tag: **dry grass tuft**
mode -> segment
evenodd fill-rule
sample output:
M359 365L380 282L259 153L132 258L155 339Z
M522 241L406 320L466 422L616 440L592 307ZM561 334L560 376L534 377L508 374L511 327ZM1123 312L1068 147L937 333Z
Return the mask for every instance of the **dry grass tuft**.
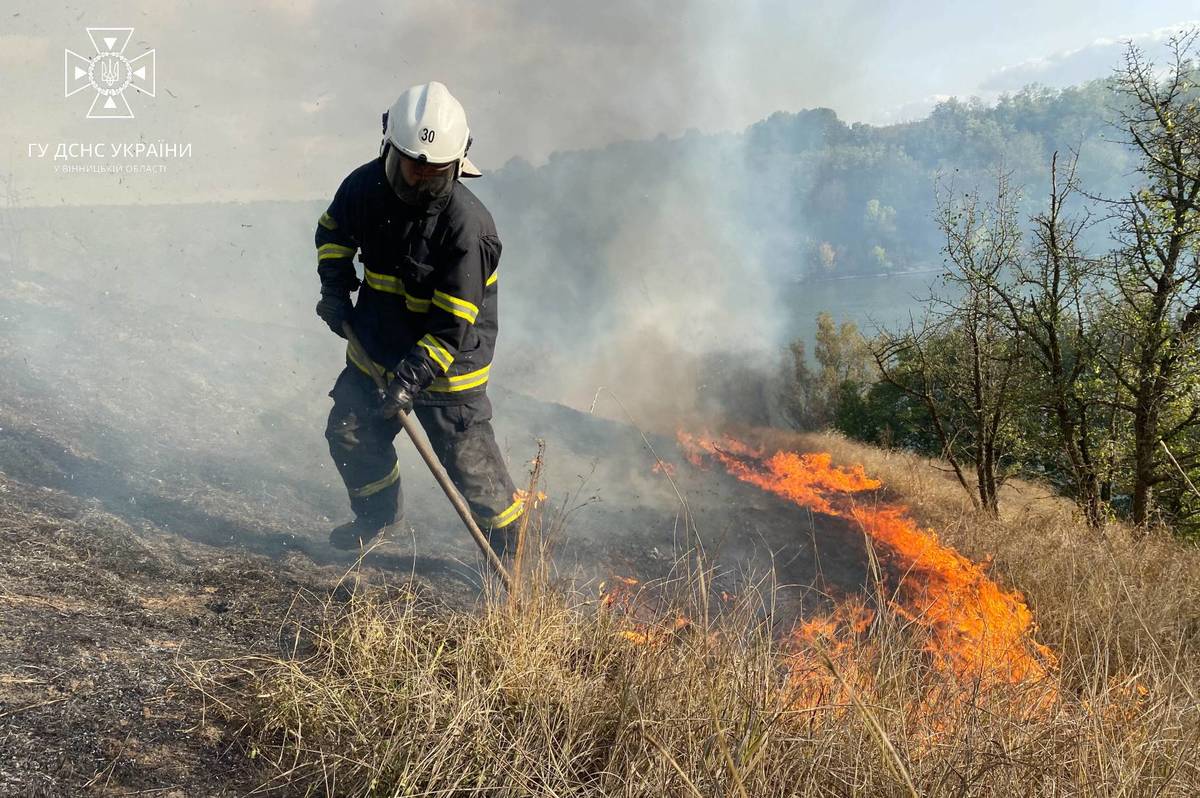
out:
M922 522L943 530L942 538L975 558L995 554L995 577L1026 592L1041 622L1042 640L1060 652L1062 670L1043 683L991 688L953 683L927 663L918 632L880 607L870 628L854 639L795 641L771 626L770 599L755 589L711 614L698 586L705 582L681 560L680 577L613 604L557 583L537 560L518 600L490 592L474 611L449 611L409 589L358 591L346 604L327 603L305 633L312 643L304 656L198 663L190 676L223 714L243 722L248 751L264 760L272 786L321 795L798 796L1196 795L1200 789L1200 719L1197 615L1200 559L1194 549L1157 535L1136 539L1123 527L1090 534L1065 503L1016 485L1002 520L977 517L927 463L824 435L788 442L831 452L838 461L864 463Z

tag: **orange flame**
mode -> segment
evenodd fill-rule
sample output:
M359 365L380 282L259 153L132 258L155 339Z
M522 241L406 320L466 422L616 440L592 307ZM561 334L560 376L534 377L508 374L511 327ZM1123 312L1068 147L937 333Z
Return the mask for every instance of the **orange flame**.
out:
M605 607L622 606L628 607L634 599L634 590L640 584L638 579L620 576L614 576L610 585L609 581L601 581L598 586L600 595L601 605Z
M855 502L858 495L881 488L881 482L866 475L862 466L834 467L830 454L765 453L728 436L715 440L679 432L679 440L690 461L702 467L707 457L717 460L732 476L814 511L856 522L869 538L880 560L891 566L892 573L903 574L887 602L888 608L928 633L925 649L934 667L967 682L978 681L981 685L1014 684L1047 677L1057 664L1053 652L1035 641L1033 617L1020 592L1005 591L986 575L984 564L973 562L949 546L939 543L934 531L919 528L903 505L879 502L872 495L870 505ZM864 634L874 619L874 612L863 604L851 602L836 609L831 615L809 619L796 628L796 640L819 643L823 651L834 656Z
M662 460L657 460L652 467L652 473L660 473L672 478L676 471L675 465Z

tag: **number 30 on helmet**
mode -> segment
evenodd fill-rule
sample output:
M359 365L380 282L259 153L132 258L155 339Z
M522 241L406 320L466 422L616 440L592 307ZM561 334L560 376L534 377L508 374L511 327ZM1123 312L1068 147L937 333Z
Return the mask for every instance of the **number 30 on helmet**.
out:
M477 177L482 174L466 156L472 141L464 108L442 83L435 81L411 87L402 93L383 118L384 146L390 145L409 157L432 164L458 163L457 177Z

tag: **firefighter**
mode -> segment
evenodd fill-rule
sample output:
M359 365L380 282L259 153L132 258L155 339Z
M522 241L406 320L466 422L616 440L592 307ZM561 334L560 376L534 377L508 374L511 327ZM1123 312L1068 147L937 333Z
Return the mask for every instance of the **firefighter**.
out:
M322 295L315 312L340 337L343 323L350 322L366 351L389 380L386 392L378 391L358 353L348 347L346 365L330 393L333 403L325 433L331 454L347 490L355 519L332 530L329 542L336 548L355 549L401 521L403 510L399 467L393 442L401 427L396 413L415 412L436 453L498 554L510 550L516 523L524 510L497 444L491 423L492 409L486 390L497 334L497 266L502 248L490 212L460 180L481 175L466 155L472 141L463 107L440 82L432 82L407 89L384 116L380 156L349 173L318 222L315 236ZM364 269L361 281L352 262L356 253Z

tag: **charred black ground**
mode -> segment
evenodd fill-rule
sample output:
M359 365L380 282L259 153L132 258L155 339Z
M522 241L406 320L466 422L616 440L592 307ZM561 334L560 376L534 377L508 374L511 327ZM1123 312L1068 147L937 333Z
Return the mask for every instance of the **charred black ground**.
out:
M220 724L200 716L200 700L181 686L177 660L281 651L279 633L298 594L326 600L353 559L326 545L327 530L349 514L322 435L328 389L343 361L339 344L314 317L308 325L310 266L267 280L236 253L237 242L223 244L218 258L178 279L183 264L143 264L135 274L115 252L80 252L77 244L33 224L29 238L48 242L46 249L27 248L28 263L0 271L0 689L0 793L62 795L91 788L117 795L155 789L165 795L242 794L255 783L255 768ZM542 488L567 517L555 556L562 575L595 584L615 574L646 581L667 576L686 538L683 506L633 426L532 398L501 379L492 388L498 436L519 484L540 438L547 444ZM836 519L812 515L719 473L696 470L685 464L668 429L650 442L670 462L706 549L724 573L713 589L738 588L742 575L771 573L783 588L774 621L784 628L824 591L858 591L868 571L861 536ZM468 607L478 594L477 552L419 460L402 445L401 461L412 540L394 540L367 558L361 573L370 583L414 577L443 603Z
M322 505L337 506L337 495L306 499L305 485L258 472L244 463L198 459L193 470L178 462L173 473L192 477L170 485L111 448L103 455L45 432L50 418L19 417L7 407L0 417L0 500L3 594L0 598L0 713L6 713L0 756L11 764L0 778L0 791L51 795L104 784L112 795L143 789L178 788L180 794L243 794L255 781L255 769L220 722L201 718L199 698L181 684L178 660L285 651L279 631L294 614L297 594L319 601L332 595L350 561L325 545ZM582 579L618 574L646 581L668 575L682 528L675 496L657 487L644 450L618 440L632 431L567 410L526 401L528 410L520 418L537 420L549 441L575 436L582 454L568 458L576 468L556 467L551 443L549 489L587 477L557 550L564 571L575 569ZM785 598L779 624L799 616L804 599L819 600L809 587L831 584L850 590L861 584L866 563L857 537L833 519L805 518L799 511L723 477L682 466L676 474L702 524L707 547L727 571L720 587L737 587L739 570L765 573L772 563ZM413 489L413 515L424 520L417 542L392 542L368 558L362 570L367 580L382 583L413 575L440 601L468 607L479 593L472 546L436 493ZM268 490L274 501L262 501L245 489L249 485Z

